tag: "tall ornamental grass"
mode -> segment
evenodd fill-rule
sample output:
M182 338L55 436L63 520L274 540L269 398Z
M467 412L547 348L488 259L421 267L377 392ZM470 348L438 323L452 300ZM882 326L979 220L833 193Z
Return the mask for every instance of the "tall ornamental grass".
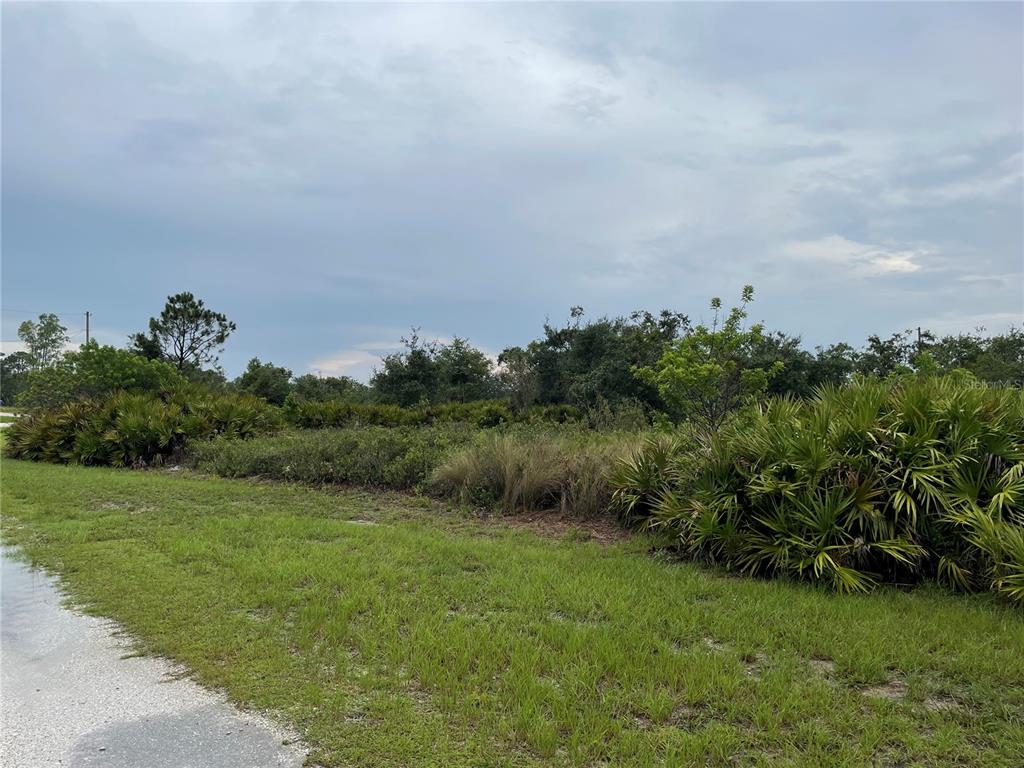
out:
M465 503L512 512L553 510L588 518L608 511L613 490L610 479L616 464L636 446L640 438L637 433L603 433L564 430L533 430L490 431L479 433L472 443L449 457L433 474L434 486L442 493L456 497Z

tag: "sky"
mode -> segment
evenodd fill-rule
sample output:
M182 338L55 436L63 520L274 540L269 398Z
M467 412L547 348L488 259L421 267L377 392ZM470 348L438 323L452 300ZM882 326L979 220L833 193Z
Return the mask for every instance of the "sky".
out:
M426 338L464 337L491 354L539 336L544 322L562 323L576 304L591 318L667 308L705 320L712 295L733 301L747 282L757 289L751 318L802 337L808 347L922 326L940 333L1004 329L1024 320L1024 4L538 4L2 4L2 340L11 352L19 321L43 312L58 312L79 343L88 309L97 340L121 346L178 291L191 291L238 324L220 360L231 377L254 355L301 372L365 377L414 325Z

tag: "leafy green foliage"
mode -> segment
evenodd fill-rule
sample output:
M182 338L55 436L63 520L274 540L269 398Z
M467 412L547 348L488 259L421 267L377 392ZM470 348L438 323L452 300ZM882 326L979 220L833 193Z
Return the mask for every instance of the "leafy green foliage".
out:
M247 395L213 395L192 388L162 398L151 393L117 393L103 400L75 400L52 409L40 409L20 419L5 430L5 456L30 460L93 465L146 466L180 455L186 441L216 437L245 438L275 430L279 425L279 416L261 399Z
M197 469L227 477L257 477L286 481L298 481L317 484L350 484L402 490L424 485L435 469L453 448L468 441L472 433L464 427L449 425L435 428L389 428L368 426L356 428L293 432L246 441L220 439L191 446L188 461Z
M13 405L19 396L28 386L28 377L32 367L32 358L27 352L18 351L10 354L0 354L0 403L6 406Z
M747 315L746 307L753 299L753 287L748 285L743 289L741 305L733 308L723 319L721 300L715 297L710 303L715 317L710 327L701 324L669 347L654 365L636 369L637 377L656 387L662 398L673 411L690 421L703 431L709 432L719 427L731 411L765 391L770 380L785 367L781 359L762 367L750 363L753 351L764 342L763 327L756 324L747 329L742 326Z
M56 363L59 359L64 347L70 340L67 334L67 328L61 324L57 315L50 313L39 315L38 321L27 320L21 323L18 328L18 336L26 346L30 364L33 369L47 367Z
M625 524L635 526L648 523L657 509L666 502L667 498L689 474L686 470L691 469L688 461L692 455L693 440L683 435L656 433L646 437L634 450L618 460L609 477L609 483L613 489L610 506Z
M582 413L577 409L565 405L538 406L526 411L513 410L507 403L499 400L485 400L467 403L456 402L407 408L391 404L353 402L349 400L329 400L322 402L313 401L303 402L289 401L285 411L289 422L301 428L317 428L368 425L393 427L425 425L448 422L459 422L481 427L491 427L512 423L564 423L582 420Z
M355 402L368 402L372 394L369 387L349 377L344 376L336 377L320 377L309 373L295 378L290 395L293 403L299 403L309 401L345 400Z
M514 347L505 350L499 357L502 374L517 407L524 408L536 401L543 404L566 403L585 409L596 409L604 402L616 407L623 402L639 403L649 410L661 409L663 404L655 387L633 376L633 368L655 364L667 345L689 326L686 316L664 310L657 317L648 312L635 312L628 318L601 318L592 322L582 322L583 308L573 307L566 326L559 328L545 323L543 338L532 342L526 348Z
M972 334L948 335L927 348L942 370L947 371L962 369L969 371L980 380L1008 385L1024 386L1024 328L1014 327L1005 333L986 337L979 332Z
M860 380L847 387L823 387L808 401L778 398L739 414L711 437L699 454L647 444L621 466L616 478L616 499L624 514L676 531L685 552L758 575L784 574L825 582L843 591L864 591L881 582L906 584L927 576L962 589L994 588L1017 600L1024 596L1021 540L1024 530L1024 395L1019 390L983 387L961 377L909 377L890 381Z
M775 372L770 378L766 391L768 395L791 395L799 397L811 397L817 387L827 384L841 384L849 381L856 368L856 351L847 344L836 344L825 348L819 347L813 352L803 349L799 337L789 336L781 332L766 333L751 343L746 363L749 367L770 370L775 366Z
M470 345L466 339L456 337L450 344L420 340L417 329L413 329L409 337L401 339L406 349L383 358L382 367L374 373L371 382L374 392L382 403L408 407L449 402L468 402L494 397L498 391L498 381L494 375L492 362L484 353Z
M263 363L257 358L252 358L249 362L245 372L234 381L235 389L263 398L273 405L282 405L290 393L292 387L291 383L292 373L289 369L275 366L271 363Z
M18 399L18 404L28 407L52 407L83 398L103 398L119 391L164 393L184 385L185 379L171 364L158 360L148 360L130 352L109 346L101 346L93 341L76 351L67 353L54 364L48 367L32 371L27 375L27 388Z

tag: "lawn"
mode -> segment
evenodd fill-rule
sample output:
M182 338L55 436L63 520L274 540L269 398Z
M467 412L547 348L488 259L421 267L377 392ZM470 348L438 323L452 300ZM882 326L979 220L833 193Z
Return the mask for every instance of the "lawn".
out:
M138 638L140 650L173 658L244 706L272 710L302 731L312 748L310 763L326 766L636 765L1019 766L1024 763L1024 615L987 596L961 597L932 588L843 597L803 585L736 578L648 553L651 541L639 536L612 545L587 539L585 534L554 536L463 516L410 497L332 491L167 473L76 468L5 460L2 467L3 538L20 545L33 561L59 573L72 597L91 612L115 618Z

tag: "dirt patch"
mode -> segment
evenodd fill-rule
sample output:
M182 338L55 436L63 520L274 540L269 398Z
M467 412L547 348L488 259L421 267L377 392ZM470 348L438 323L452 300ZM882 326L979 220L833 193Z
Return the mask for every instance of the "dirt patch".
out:
M704 645L710 650L717 652L725 651L726 646L723 644L710 637L705 637L703 640Z
M835 662L829 659L821 658L813 658L808 661L808 665L816 672L821 675L826 676L832 675L836 672L837 666Z
M705 719L707 715L706 710L699 706L688 704L679 704L672 712L667 723L676 727L686 728L691 727Z
M954 698L946 696L927 697L923 702L923 705L926 710L932 712L949 712L961 709L961 705Z
M633 721L636 728L640 730L650 730L654 725L653 721L645 715L638 714L633 716Z
M486 519L490 522L495 522L515 528L522 528L541 535L556 538L566 538L610 544L628 540L633 534L611 519L604 518L582 519L553 510L529 512L501 517L489 515Z
M883 684L863 689L862 694L867 697L892 701L899 701L903 699L907 692L907 684L903 681L898 679L894 679Z
M743 658L745 674L749 677L756 680L761 678L761 671L767 662L767 657L760 652L755 654L746 656Z

